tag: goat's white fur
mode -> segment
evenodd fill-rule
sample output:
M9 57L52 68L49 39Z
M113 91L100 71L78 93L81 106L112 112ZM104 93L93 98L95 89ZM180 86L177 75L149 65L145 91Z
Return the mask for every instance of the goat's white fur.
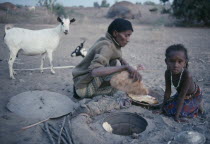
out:
M35 6L29 6L26 8L30 11L35 11L36 7L35 9Z
M46 55L48 56L50 63L51 71L54 75L55 71L53 70L53 66L52 62L53 58L52 55L54 50L58 47L60 40L60 39L63 34L63 33L67 34L69 30L69 26L70 22L69 18L65 19L66 18L59 18L58 16L58 21L64 24L59 24L57 27L53 28L38 30L32 30L21 28L16 28L16 27L8 29L8 25L5 26L5 36L4 41L8 47L10 52L10 56L8 62L9 66L10 78L15 79L14 75L15 73L13 69L13 64L16 58L17 53L18 53L20 49L25 55L37 55L41 54L42 55L41 60L41 64L40 68L42 73L43 71L43 62L45 59Z

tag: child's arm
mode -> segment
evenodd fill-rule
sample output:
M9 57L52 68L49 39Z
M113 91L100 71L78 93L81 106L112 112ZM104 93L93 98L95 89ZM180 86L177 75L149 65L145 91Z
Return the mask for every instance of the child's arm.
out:
M171 92L171 87L170 74L169 70L166 70L165 73L165 86L166 84L164 96L163 107L164 105L169 98L170 98Z
M179 123L179 116L182 109L184 103L184 99L186 95L190 85L192 82L192 78L190 74L186 69L183 74L183 82L180 93L177 100L177 111L175 115L175 121L178 121Z

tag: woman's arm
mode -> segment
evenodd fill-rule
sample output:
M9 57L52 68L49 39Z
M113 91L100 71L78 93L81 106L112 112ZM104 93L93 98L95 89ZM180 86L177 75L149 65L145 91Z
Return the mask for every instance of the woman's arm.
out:
M124 66L120 66L106 67L102 67L96 68L91 71L91 75L94 77L106 76L114 73L124 71L122 70L127 70L128 68L127 67L129 66L125 65L122 65Z
M137 81L141 81L142 80L142 76L138 73L139 72L131 67L132 66L127 65L123 65L121 66L106 67L102 67L96 68L91 71L91 75L94 77L106 76L117 72L122 72L120 71L126 70L130 73L130 77L135 81L133 82Z
M182 109L184 103L184 99L186 95L190 85L192 82L192 78L188 71L185 70L183 76L183 84L177 100L177 110L175 116L175 121L178 121L179 123L179 116Z

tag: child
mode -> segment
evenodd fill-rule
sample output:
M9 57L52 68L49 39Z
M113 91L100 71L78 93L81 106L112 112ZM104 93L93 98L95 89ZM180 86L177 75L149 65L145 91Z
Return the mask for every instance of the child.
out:
M203 113L203 108L202 93L198 85L194 82L192 77L189 71L188 70L188 57L187 50L183 45L179 44L176 45L173 45L169 46L166 50L165 56L166 56L165 62L167 66L167 70L165 72L165 77L166 87L164 97L163 106L162 108L163 112L170 116L174 116L175 121L180 122L179 116L180 117L196 117L200 109ZM174 96L170 98L171 92L171 86L173 86L177 91L177 92Z

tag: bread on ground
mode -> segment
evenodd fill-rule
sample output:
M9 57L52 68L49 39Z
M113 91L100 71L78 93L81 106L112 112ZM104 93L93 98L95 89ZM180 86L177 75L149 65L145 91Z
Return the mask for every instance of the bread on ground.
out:
M108 122L104 122L102 126L103 126L104 129L108 132L112 133L113 130L111 126Z
M150 104L158 104L159 103L157 99L156 98L149 95L138 95L128 94L131 99L137 102L144 102Z

